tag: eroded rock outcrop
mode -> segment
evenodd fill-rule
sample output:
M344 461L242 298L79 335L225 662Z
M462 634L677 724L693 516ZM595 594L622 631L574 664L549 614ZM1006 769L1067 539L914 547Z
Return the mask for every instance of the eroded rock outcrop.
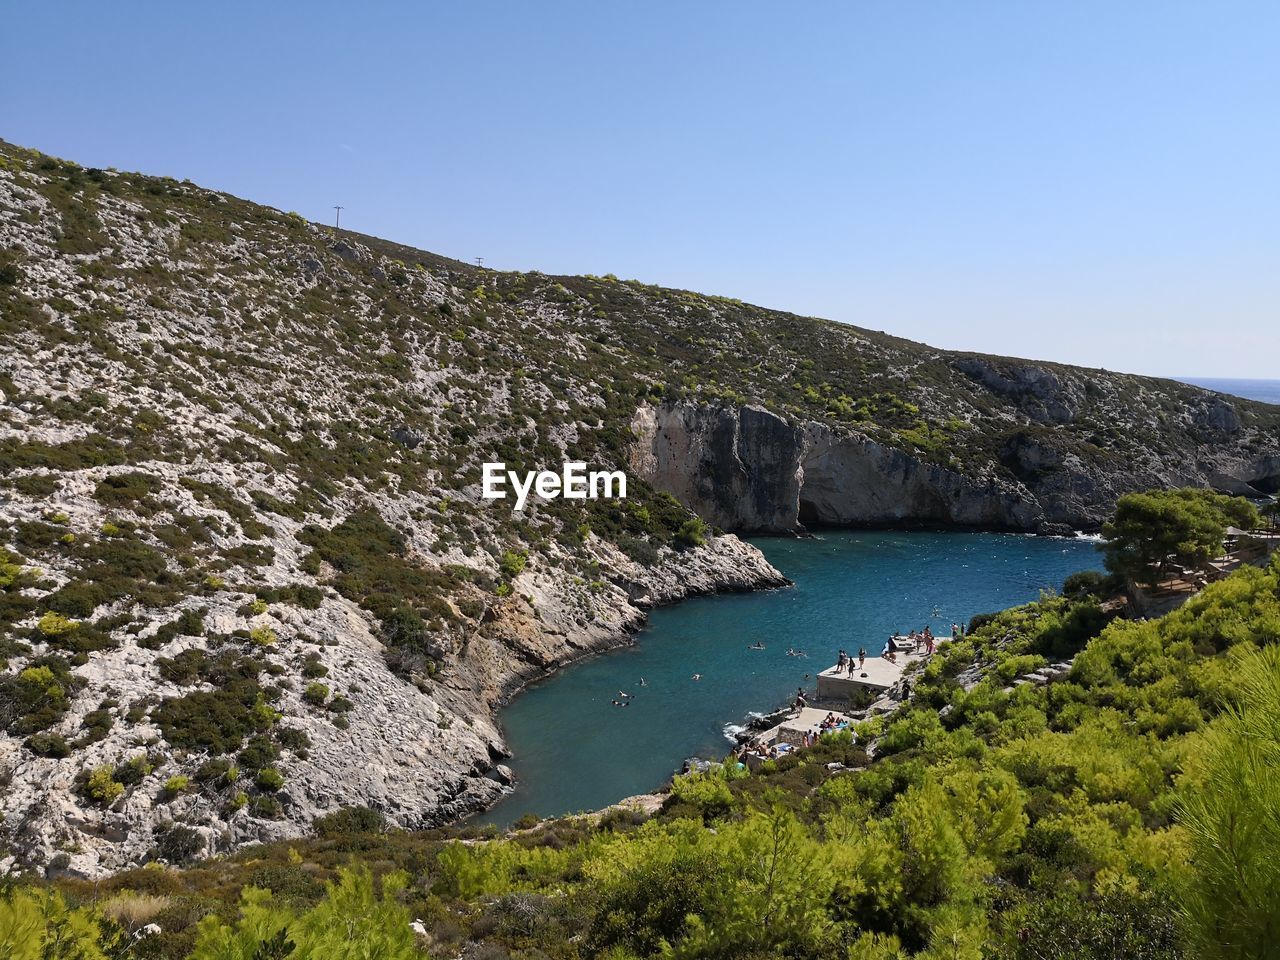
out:
M798 512L801 523L834 526L949 526L1004 530L1032 530L1038 522L1035 506L1021 485L995 476L971 477L939 465L924 462L900 450L854 435L842 436L824 425L810 424L801 432L804 439Z
M991 380L998 393L1010 395L1025 413L1022 424L1008 431L985 465L969 455L965 469L913 449L910 443L889 444L860 432L811 421L794 424L762 408L680 403L640 406L632 421L631 469L723 529L742 532L800 532L808 526L911 526L971 528L1051 533L1098 529L1122 493L1157 486L1205 486L1238 495L1255 496L1274 492L1280 479L1280 456L1255 454L1256 445L1231 441L1242 427L1231 402L1216 396L1189 404L1183 415L1189 425L1214 432L1213 438L1190 434L1186 443L1171 447L1166 438L1125 458L1062 429L1061 422L1076 417L1083 392L1034 365L1025 374L972 361L963 365L968 374Z
M975 380L994 393L1015 403L1025 415L1036 422L1062 424L1072 422L1079 414L1085 401L1086 392L1083 385L1063 378L1046 366L1002 358L966 356L955 359L953 365L956 370Z
M630 468L717 526L743 533L784 533L796 530L803 438L787 421L760 407L749 406L735 409L715 405L641 406L630 426L637 439L632 448Z

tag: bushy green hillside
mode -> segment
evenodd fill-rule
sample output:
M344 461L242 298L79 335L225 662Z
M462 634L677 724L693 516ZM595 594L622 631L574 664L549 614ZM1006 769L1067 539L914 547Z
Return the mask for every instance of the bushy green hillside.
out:
M58 886L83 923L105 911L101 936L155 922L164 931L140 942L135 955L153 957L350 956L333 945L344 915L359 925L351 950L385 949L375 956L610 957L1104 958L1265 957L1274 955L1273 868L1280 852L1267 803L1275 781L1265 773L1280 752L1277 644L1280 640L1280 561L1265 569L1245 568L1157 622L1110 621L1083 577L1069 592L992 616L929 662L909 707L849 734L826 735L816 747L747 774L731 766L678 779L663 809L650 819L627 812L543 823L505 839L448 840L444 835L385 832L376 816L356 811L321 823L319 839L258 849L187 870L139 869L97 884L63 882ZM1044 684L1012 682L1048 661L1076 655L1070 674ZM9 894L0 918L33 910L32 893ZM276 942L293 941L299 952L270 951ZM416 918L426 935L404 935Z

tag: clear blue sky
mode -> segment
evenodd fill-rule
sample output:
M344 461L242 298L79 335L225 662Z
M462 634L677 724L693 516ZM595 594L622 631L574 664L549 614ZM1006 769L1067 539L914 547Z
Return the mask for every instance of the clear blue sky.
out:
M618 274L865 325L935 344L1167 375L1280 377L1280 4L1273 2L698 2L110 3L32 1L7 5L0 34L0 137L85 163L178 176L324 221L343 203L344 226L501 268Z

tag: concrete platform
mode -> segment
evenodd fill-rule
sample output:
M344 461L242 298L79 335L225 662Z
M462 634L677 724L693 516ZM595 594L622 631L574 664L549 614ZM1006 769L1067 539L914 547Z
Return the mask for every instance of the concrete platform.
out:
M798 714L783 721L775 728L773 741L789 742L797 746L801 743L805 734L820 734L821 724L829 714L834 714L838 720L848 723L852 723L850 718L839 712L823 709L805 707L800 710Z
M819 672L817 682L818 700L841 699L861 691L884 692L900 681L904 667L904 657L899 655L899 662L895 663L880 657L868 657L860 668L855 659L843 670L833 666Z

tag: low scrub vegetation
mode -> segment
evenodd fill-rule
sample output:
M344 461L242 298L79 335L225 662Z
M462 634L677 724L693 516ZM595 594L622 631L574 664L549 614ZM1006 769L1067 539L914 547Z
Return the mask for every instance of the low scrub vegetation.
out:
M63 901L108 943L113 921L79 904L122 890L204 903L208 918L168 914L146 957L293 956L279 944L319 935L343 909L355 910L346 927L371 956L428 956L480 943L488 956L635 957L1032 958L1251 958L1272 956L1278 840L1270 821L1280 699L1280 560L1266 569L1245 568L1155 622L1110 621L1099 605L1100 578L1076 579L1071 596L1053 596L987 617L961 640L943 645L917 679L913 701L896 714L820 739L816 746L749 773L732 762L677 779L663 808L651 817L621 813L598 819L529 820L508 840L467 830L418 834L387 830L381 814L356 807L316 821L316 839L259 848L214 865L163 877L133 870L96 887L62 880ZM268 810L278 784L271 739L259 733L237 759L254 773L257 808ZM1071 672L1047 684L1010 685L1009 679L1049 659L1075 656ZM123 791L117 770L93 770L92 786L107 804ZM230 769L224 763L195 778L225 782ZM976 683L958 679L977 663L985 668ZM878 744L874 762L862 749L871 740ZM419 917L424 937L409 929Z

